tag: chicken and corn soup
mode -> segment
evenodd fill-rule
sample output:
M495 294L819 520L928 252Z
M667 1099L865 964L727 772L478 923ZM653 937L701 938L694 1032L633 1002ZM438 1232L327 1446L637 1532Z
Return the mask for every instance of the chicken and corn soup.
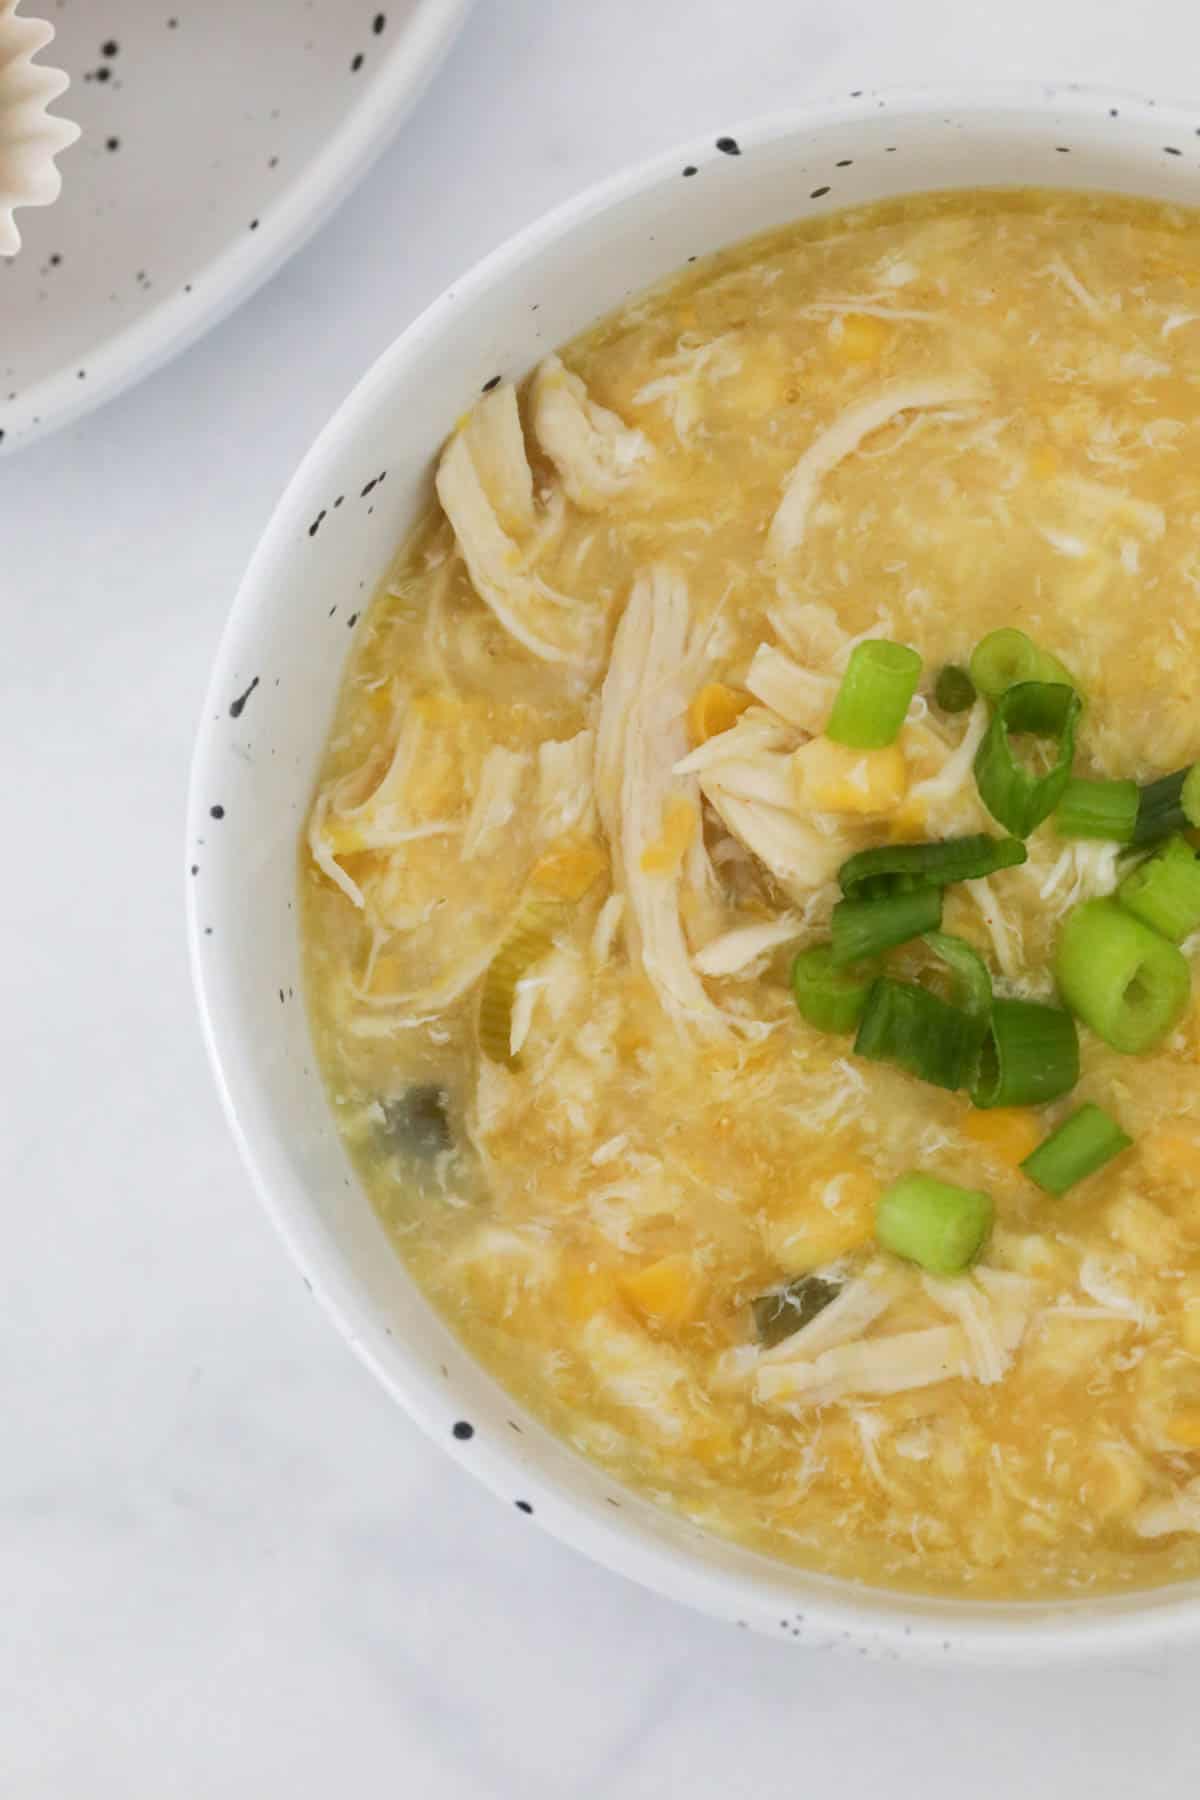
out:
M877 1583L1014 1597L1117 1588L1200 1574L1200 1019L1190 994L1200 915L1197 659L1200 655L1200 232L1189 214L1116 198L1024 192L918 197L787 229L697 265L542 362L522 386L491 382L440 454L436 497L360 629L308 828L301 879L313 1026L341 1128L396 1247L466 1343L522 1401L619 1478L742 1542L812 1567Z

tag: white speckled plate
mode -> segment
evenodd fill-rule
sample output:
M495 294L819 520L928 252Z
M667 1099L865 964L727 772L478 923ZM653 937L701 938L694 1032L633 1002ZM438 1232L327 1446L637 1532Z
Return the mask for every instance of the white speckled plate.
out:
M229 311L298 247L367 167L424 88L464 18L470 0L57 0L54 61L71 75L70 116L83 127L83 138L63 162L63 193L54 208L23 214L21 256L0 264L0 454L63 424L148 372Z

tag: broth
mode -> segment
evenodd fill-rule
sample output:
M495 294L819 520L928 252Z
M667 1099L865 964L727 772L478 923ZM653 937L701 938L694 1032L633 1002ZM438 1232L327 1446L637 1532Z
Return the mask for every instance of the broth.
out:
M877 1584L1017 1597L1142 1585L1200 1574L1200 1021L1190 1007L1146 1054L1123 1055L1085 1027L1071 1095L996 1109L855 1052L853 1032L818 1029L796 1011L790 959L829 937L841 866L862 848L998 833L971 768L990 716L984 697L954 714L936 704L935 678L997 628L1016 626L1063 664L1084 698L1074 775L1147 782L1200 757L1194 671L1200 651L1200 234L1190 213L1105 196L972 192L911 198L787 228L699 263L584 334L522 384L485 393L443 453L438 492L358 632L314 806L300 877L312 1029L341 1130L400 1255L465 1342L515 1395L612 1474L708 1526L776 1556ZM1052 817L1029 832L1025 862L945 888L941 928L976 948L998 996L1051 1004L1063 921L1125 874L1119 842L1062 837ZM949 1276L888 1253L876 1238L879 1196L911 1170L989 1195L995 1222L978 1262ZM852 648L866 637L912 646L924 668L896 744L860 754L824 732ZM1133 1145L1055 1199L1019 1164L1083 1101L1104 1107ZM889 976L928 981L927 953L910 944L890 953Z

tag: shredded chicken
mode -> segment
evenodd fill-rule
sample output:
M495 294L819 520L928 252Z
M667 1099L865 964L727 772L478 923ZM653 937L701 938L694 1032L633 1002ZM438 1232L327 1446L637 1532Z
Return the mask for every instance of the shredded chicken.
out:
M587 656L591 648L573 605L538 578L527 565L540 540L529 536L533 526L532 480L522 434L514 387L505 383L479 401L465 426L455 433L442 456L436 476L437 495L452 526L474 588L510 636L542 661L564 662Z
M836 691L836 682L833 677L814 673L772 646L762 644L756 652L746 678L745 686L758 700L801 730L812 733L819 732L827 719Z
M847 854L846 839L837 833L825 833L801 817L796 805L790 758L778 752L762 751L755 757L721 762L702 773L699 779L704 797L734 837L768 869L783 889L792 899L803 902L830 881Z
M530 764L529 754L509 750L501 745L493 745L486 754L464 833L462 852L465 859L474 858L491 848L515 815L522 783Z
M1133 1516L1133 1527L1139 1537L1150 1539L1185 1532L1200 1532L1200 1477L1196 1477L1168 1498L1145 1503Z
M888 1310L905 1288L905 1278L899 1270L880 1266L868 1270L847 1283L837 1297L804 1327L775 1346L758 1354L756 1360L759 1367L815 1358L822 1353L861 1338L868 1328Z
M676 572L658 563L635 582L618 628L602 690L596 745L596 795L618 885L627 905L623 925L631 954L639 959L665 1010L676 1020L711 1032L728 1030L728 1021L709 998L691 962L680 911L685 862L647 872L643 861L662 835L668 802L697 805L696 778L673 772L684 749L685 680L689 634L689 607L685 582Z
M809 515L821 481L868 437L907 411L976 405L983 395L982 385L972 377L952 377L891 383L850 406L811 443L790 473L767 536L768 553L777 560L792 556L803 543Z
M585 511L599 511L634 480L640 469L653 459L653 449L642 431L627 426L616 414L592 400L582 380L564 366L556 354L544 359L535 374L531 392L533 428L543 450L556 467L570 500Z
M968 1373L972 1356L965 1332L956 1325L936 1326L842 1344L809 1360L759 1367L754 1386L755 1397L760 1403L816 1407L856 1395L886 1395L929 1385Z
M573 832L592 833L597 823L594 787L595 733L588 728L566 740L546 740L539 746L537 756L537 800L541 829L547 838L563 836Z
M786 913L775 919L734 928L711 940L693 958L694 965L701 975L716 977L748 974L756 971L762 958L771 951L800 937L805 930L803 921L796 914Z

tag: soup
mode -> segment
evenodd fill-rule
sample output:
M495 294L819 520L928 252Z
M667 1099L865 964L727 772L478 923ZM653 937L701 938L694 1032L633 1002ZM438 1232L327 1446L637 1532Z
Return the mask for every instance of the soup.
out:
M309 823L300 877L312 1027L341 1132L401 1256L458 1334L514 1395L613 1475L712 1528L781 1558L877 1584L1015 1597L1137 1586L1200 1574L1200 1022L1191 1006L1190 959L1200 917L1194 668L1200 651L1200 235L1190 214L1110 197L1020 192L920 196L792 227L697 264L548 358L521 387L490 382L441 452L433 501L359 629Z

